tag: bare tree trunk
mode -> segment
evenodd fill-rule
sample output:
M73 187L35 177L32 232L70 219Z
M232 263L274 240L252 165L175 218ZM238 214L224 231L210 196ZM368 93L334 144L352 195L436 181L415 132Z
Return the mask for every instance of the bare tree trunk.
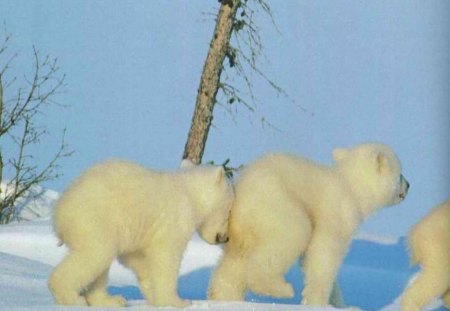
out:
M183 156L183 159L188 159L196 164L200 163L202 158L211 123L213 118L213 111L216 101L216 97L219 87L221 74L224 60L228 51L229 43L233 29L233 23L235 19L236 12L240 4L241 0L222 0L214 31L209 50L204 66L198 91L194 113Z
M3 99L3 89L1 73L0 74L0 132L2 132L3 126L3 108L4 104ZM3 180L3 159L2 154L1 143L0 145L0 184ZM2 203L0 198L0 213L2 209L1 207ZM1 184L0 186L0 194L2 193Z

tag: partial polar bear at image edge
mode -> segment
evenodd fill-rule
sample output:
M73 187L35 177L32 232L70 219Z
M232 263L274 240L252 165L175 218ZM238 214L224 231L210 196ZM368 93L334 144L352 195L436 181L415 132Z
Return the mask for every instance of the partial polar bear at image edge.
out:
M332 289L336 276L356 230L367 217L380 208L400 203L407 195L409 184L402 175L400 161L392 149L384 144L368 143L349 148L338 148L333 151L334 164L329 166L319 164L303 157L280 153L266 155L244 168L235 185L235 198L229 221L229 241L225 246L224 253L210 283L209 297L214 300L243 300L246 290L249 289L258 294L289 298L294 296L293 288L284 278L286 273L299 257L304 257L303 266L305 277L305 286L302 293L303 299L301 303L311 305L327 305L331 294L340 292Z
M142 292L147 300L155 306L165 306L186 307L190 302L181 299L177 293L177 279L182 256L188 242L196 230L205 241L214 244L228 241L228 221L229 211L234 197L232 185L228 180L222 167L202 166L187 168L173 172L157 172L126 161L113 160L97 165L89 169L81 176L65 191L56 204L54 218L55 231L60 240L69 247L69 253L50 275L49 287L57 304L74 305L107 306L125 306L125 300L120 296L111 296L106 292L109 267L115 258L128 267L136 274Z
M434 299L438 298L442 298L446 307L450 309L450 199L434 208L430 213L414 226L409 235L409 243L411 255L411 263L414 265L420 265L422 270L415 278L407 288L402 296L402 311L420 311Z

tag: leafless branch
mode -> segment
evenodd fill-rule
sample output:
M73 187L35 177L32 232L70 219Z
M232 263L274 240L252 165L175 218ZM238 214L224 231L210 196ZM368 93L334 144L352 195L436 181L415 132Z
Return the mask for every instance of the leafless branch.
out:
M42 183L59 177L59 160L72 155L65 140L65 129L63 132L61 141L53 156L42 167L33 163L37 160L28 151L30 146L37 144L48 134L46 127L37 125L34 121L37 115L42 113L44 108L49 105L59 104L55 101L55 96L59 94L61 89L64 85L65 75L60 74L57 59L49 56L42 57L37 49L33 46L33 69L30 77L24 76L22 85L17 87L16 91L9 91L14 95L6 99L4 90L13 87L18 81L17 77L11 77L7 83L4 78L9 71L11 64L16 58L17 54L8 55L8 44L10 36L8 35L0 47L0 64L4 62L0 69L0 181L3 182L2 175L4 167L8 166L13 175L6 184L0 200L0 223L6 223L15 217L16 205L19 199L29 194L32 188ZM6 138L16 148L15 152L7 155L11 158L5 159L3 151L1 147Z
M41 105L53 103L51 99L64 84L65 79L65 75L58 77L59 68L57 65L57 59L51 59L47 55L42 62L40 59L39 53L35 47L33 47L34 61L34 71L31 80L25 77L27 87L21 87L17 90L17 94L15 98L11 98L9 101L4 103L4 105L8 104L12 107L8 108L8 113L3 116L2 126L0 129L0 136L4 135L7 132L19 122L22 121L25 115L29 116L39 113Z
M256 24L254 17L260 9L269 17L276 30L278 31L271 9L265 0L255 0L253 1L242 1L234 22L233 39L231 43L227 54L228 62L228 66L224 66L224 79L221 86L222 95L226 98L226 102L232 101L241 104L251 112L254 113L258 111L257 107L261 102L254 93L254 85L252 81L252 74L255 74L264 81L279 95L294 103L286 91L266 74L262 69L261 60L269 61L263 52L263 45L260 30ZM278 130L275 126L270 123L266 117L260 116L259 120L263 126ZM232 76L237 77L241 84L243 83L246 95L244 95L243 90L238 87L239 83L230 83L226 80ZM306 109L296 104L300 108L305 112ZM246 96L249 100L243 100ZM232 70L235 75L231 75ZM231 111L228 107L227 111Z

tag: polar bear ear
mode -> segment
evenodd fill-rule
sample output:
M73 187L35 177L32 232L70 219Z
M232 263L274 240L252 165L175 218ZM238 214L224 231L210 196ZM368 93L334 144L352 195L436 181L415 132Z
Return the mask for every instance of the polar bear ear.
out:
M332 155L333 153L333 159L336 161L334 162L338 162L344 159L348 154L348 150L343 148L336 148L335 150L334 148Z
M188 169L192 168L196 166L190 159L183 159L180 164L180 169Z
M389 160L387 156L387 155L382 152L377 152L375 156L376 162L377 171L380 173L382 173L386 172L389 168Z

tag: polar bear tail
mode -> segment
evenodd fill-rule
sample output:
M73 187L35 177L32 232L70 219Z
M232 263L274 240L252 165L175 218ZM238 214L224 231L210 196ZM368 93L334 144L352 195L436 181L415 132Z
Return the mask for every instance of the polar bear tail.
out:
M57 239L57 244L56 242L57 247L60 247L66 244L65 240L58 227L55 223L53 226L53 230L54 234Z

